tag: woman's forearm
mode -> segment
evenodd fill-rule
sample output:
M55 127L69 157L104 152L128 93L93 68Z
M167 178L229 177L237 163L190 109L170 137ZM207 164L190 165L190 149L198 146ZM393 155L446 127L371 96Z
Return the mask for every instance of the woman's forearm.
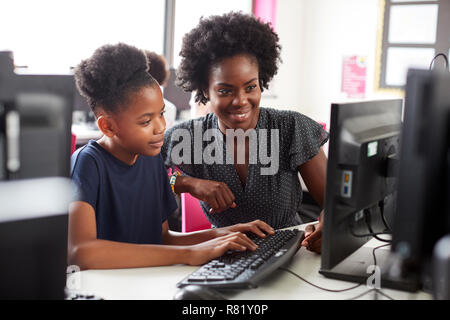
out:
M175 193L179 194L184 193L191 193L192 191L193 183L198 179L186 176L178 176L175 183L174 188Z

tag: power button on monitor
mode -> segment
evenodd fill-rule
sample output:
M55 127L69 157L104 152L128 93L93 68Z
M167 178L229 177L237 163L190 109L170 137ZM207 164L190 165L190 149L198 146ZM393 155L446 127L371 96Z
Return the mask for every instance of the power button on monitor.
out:
M351 198L352 188L352 171L346 170L344 170L342 175L341 192L341 196L345 198Z

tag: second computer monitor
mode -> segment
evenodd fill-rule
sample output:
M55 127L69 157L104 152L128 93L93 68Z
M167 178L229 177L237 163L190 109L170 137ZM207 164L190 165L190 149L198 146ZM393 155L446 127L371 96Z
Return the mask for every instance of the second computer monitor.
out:
M399 176L398 209L395 215L392 242L392 250L399 266L399 276L408 278L414 281L417 287L428 289L433 277L440 285L444 283L442 279L449 279L450 269L446 273L432 274L433 250L438 240L450 233L450 72L444 72L410 69L407 76L403 135ZM439 263L438 267L445 266L445 260Z
M330 139L325 204L325 212L322 243L322 262L320 272L328 277L350 281L363 282L368 276L367 267L374 264L370 252L365 252L360 256L348 262L344 260L361 247L376 234L386 231L392 223L395 206L397 182L396 175L401 127L402 99L385 100L332 104L331 111Z

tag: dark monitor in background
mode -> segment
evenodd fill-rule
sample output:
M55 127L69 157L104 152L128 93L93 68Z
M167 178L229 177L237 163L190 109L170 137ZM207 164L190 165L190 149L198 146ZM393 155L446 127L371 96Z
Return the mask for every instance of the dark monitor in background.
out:
M68 226L67 209L70 202L72 193L70 180L65 178L41 178L0 182L0 257L0 299L64 299L65 295L67 260L67 230Z
M19 75L14 72L13 58L11 52L0 52L0 257L0 299L64 299L67 259L67 218L68 208L72 194L70 179L71 130L72 110L75 87L73 76L67 75Z
M91 112L92 111L87 102L86 98L81 95L78 91L79 90L75 90L74 95L74 99L73 110L76 111L83 111L87 113Z
M0 52L0 180L5 180L57 176L68 177L70 172L71 134L72 112L75 90L74 78L70 75L18 75L14 73L13 59L10 52Z
M396 169L398 162L399 144L401 128L402 99L369 101L350 103L332 104L331 109L330 138L325 203L325 209L322 242L322 259L320 273L331 278L362 283L368 278L368 267L374 264L371 248L362 247L374 234L385 233L392 224L396 203L396 192L397 188ZM383 264L384 259L380 253L387 250L379 250L377 254L377 265ZM386 285L382 278L382 286Z
M394 219L392 248L396 262L397 267L390 272L397 276L410 279L414 282L416 288L429 289L432 277L431 270L431 264L433 248L439 239L450 233L450 78L450 73L424 70L409 70L407 77L404 120L404 127L402 136L401 159L399 173L398 210Z

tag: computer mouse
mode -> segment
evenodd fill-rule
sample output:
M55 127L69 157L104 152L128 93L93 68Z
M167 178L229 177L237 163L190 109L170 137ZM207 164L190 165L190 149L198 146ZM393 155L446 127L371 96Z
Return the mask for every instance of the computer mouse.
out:
M176 300L226 300L226 298L217 291L213 289L204 286L194 285L189 285L184 287L183 287L176 292L173 299Z

